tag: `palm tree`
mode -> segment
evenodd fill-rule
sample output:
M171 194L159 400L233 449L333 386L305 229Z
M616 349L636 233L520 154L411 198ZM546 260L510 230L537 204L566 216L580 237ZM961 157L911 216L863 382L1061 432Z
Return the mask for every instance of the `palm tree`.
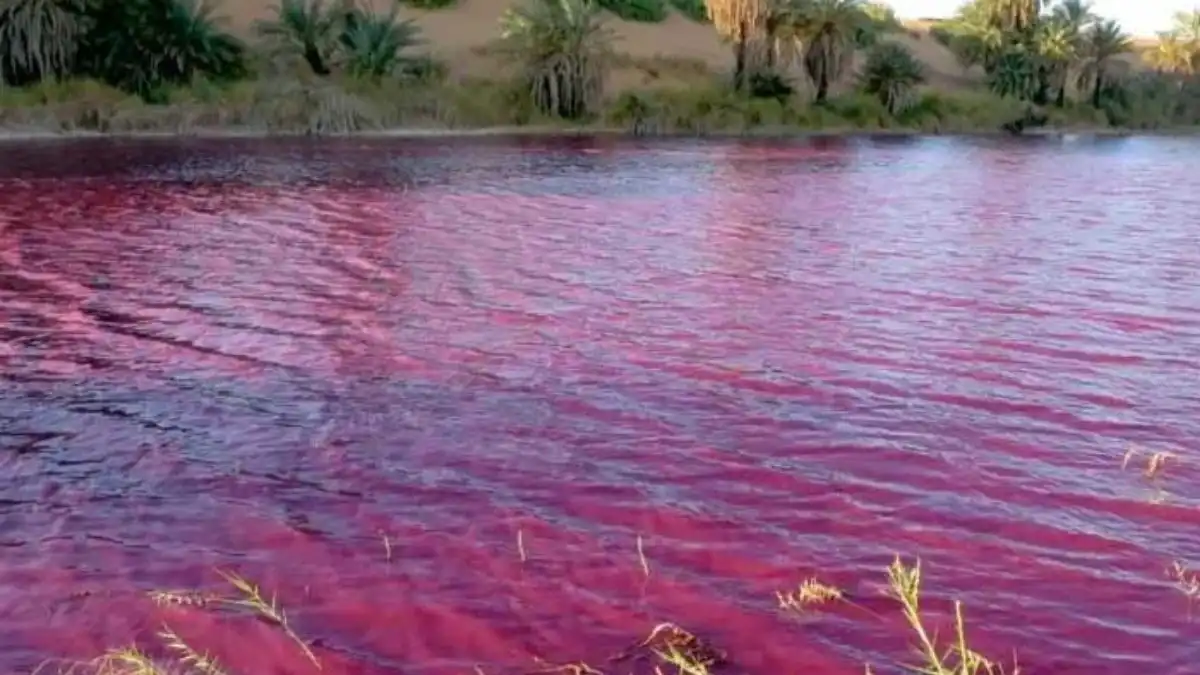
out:
M1188 71L1192 73L1200 71L1200 7L1189 11L1179 11L1173 17L1174 25L1171 33L1184 43L1186 49L1190 54Z
M1040 87L1053 86L1056 90L1056 105L1062 108L1065 104L1065 96L1070 69L1078 53L1078 34L1070 24L1055 16L1038 24L1034 37L1034 47L1041 62L1040 66L1045 77L1041 78Z
M865 92L876 96L892 116L908 104L916 87L926 81L923 66L910 50L899 44L892 42L884 42L877 45L869 52L860 77L860 85Z
M1195 44L1200 49L1200 7L1187 11L1180 11L1175 13L1173 17L1173 24L1172 32L1177 35L1180 39L1186 42Z
M256 31L278 55L299 55L306 63L315 75L326 76L332 73L334 55L338 47L344 13L326 5L326 0L281 0L279 5L274 7L275 18L269 21L263 20L255 24Z
M708 15L714 27L723 38L732 41L734 45L735 61L734 84L737 89L744 90L749 83L748 72L752 65L749 60L755 56L753 52L754 43L765 37L762 32L772 7L770 0L704 0Z
M85 25L80 15L81 5L73 0L0 0L0 84L22 85L66 74L73 65Z
M377 79L394 74L396 70L409 61L402 52L419 43L419 29L412 20L399 21L398 16L399 6L394 6L388 14L377 14L364 11L356 7L350 7L345 10L344 27L341 36L341 48L345 51L348 71L356 77Z
M1061 0L1052 7L1051 17L1077 29L1081 30L1097 18L1092 9L1092 3L1087 0Z
M816 88L816 103L822 103L827 99L829 88L845 74L855 50L857 37L869 21L861 0L813 0L801 18L799 31L804 41L804 68Z
M612 34L602 23L601 7L590 0L528 0L526 4L508 10L502 18L502 40L523 65L522 77L529 87L535 104L543 112L569 119L579 118L594 111L603 93L604 70L611 46Z
M1194 74L1196 53L1193 49L1191 44L1182 39L1175 32L1165 32L1159 34L1159 39L1155 47L1146 54L1146 61L1160 73L1187 75Z
M1111 20L1104 20L1094 24L1085 32L1082 47L1083 66L1080 76L1081 87L1090 84L1092 91L1092 106L1100 109L1103 88L1110 83L1110 67L1116 57L1133 51L1133 46L1129 36L1123 32L1118 22Z
M79 55L81 70L116 87L149 99L161 95L166 86L188 83L198 76L220 79L231 79L245 75L245 45L225 29L223 17L217 16L215 0L89 0L85 10L89 26L81 42Z
M1092 4L1086 0L1060 0L1053 8L1050 16L1046 22L1054 26L1054 32L1059 33L1050 39L1053 44L1042 43L1056 61L1058 80L1056 84L1058 88L1056 106L1061 107L1065 106L1066 91L1071 72L1078 67L1085 29L1098 18L1092 11ZM1051 36L1042 36L1045 40Z
M983 0L983 6L993 23L1003 31L1011 33L1022 33L1032 28L1036 23L1041 12L1042 6L1042 0Z
M774 71L778 66L786 67L798 59L803 45L799 29L801 24L800 20L806 9L807 0L773 0L763 18L763 31L766 42L765 49L765 66L768 71Z

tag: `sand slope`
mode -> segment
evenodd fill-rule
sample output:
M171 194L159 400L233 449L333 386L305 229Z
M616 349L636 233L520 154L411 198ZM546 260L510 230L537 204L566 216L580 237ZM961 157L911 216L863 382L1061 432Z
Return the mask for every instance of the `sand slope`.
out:
M694 75L701 64L709 70L718 72L732 69L732 50L721 41L711 26L694 22L679 14L672 14L666 21L656 24L633 23L610 17L609 25L615 35L617 51L627 57L611 83L623 87L660 84L673 79L677 82L690 71ZM453 8L434 11L403 9L402 16L415 19L421 27L429 49L439 58L447 62L453 75L487 77L503 73L506 65L486 48L499 37L498 27L500 16L517 0L460 0ZM926 66L931 85L939 87L954 88L977 82L979 74L962 70L950 52L921 29L891 38L908 46ZM272 17L277 0L226 0L219 10L238 33L249 34L254 21ZM368 0L378 9L389 8L393 0Z

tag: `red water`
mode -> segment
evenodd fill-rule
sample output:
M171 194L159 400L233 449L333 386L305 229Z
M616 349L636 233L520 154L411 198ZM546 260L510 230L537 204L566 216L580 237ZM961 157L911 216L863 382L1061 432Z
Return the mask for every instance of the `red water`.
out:
M214 568L242 573L276 594L329 673L519 673L541 660L602 662L661 621L675 621L730 651L730 672L831 674L888 673L913 656L898 607L880 593L893 554L923 559L929 611L944 620L950 599L963 599L979 648L1003 659L1015 650L1026 674L1169 675L1200 672L1199 627L1164 570L1176 559L1200 564L1200 285L1196 142L1176 139L1041 141L956 140L662 143L498 141L0 144L0 581L0 672L27 672L49 656L84 659L132 641L151 648L163 623L240 674L317 672L274 627L241 617L154 607L148 589L224 587ZM798 616L779 612L773 592L816 574L849 590L857 602ZM1120 463L1130 443L1179 455L1155 481ZM651 575L644 576L636 547L640 535Z

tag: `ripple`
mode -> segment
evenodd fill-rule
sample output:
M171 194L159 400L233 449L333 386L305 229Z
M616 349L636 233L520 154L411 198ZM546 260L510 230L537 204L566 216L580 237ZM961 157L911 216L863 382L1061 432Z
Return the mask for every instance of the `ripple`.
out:
M1174 558L1200 562L1196 371L1200 368L1200 305L1190 280L1199 260L1192 140L1139 138L1063 144L985 139L636 142L605 139L81 142L6 145L0 168L0 465L10 479L0 490L0 670L18 672L53 656L86 658L162 625L142 590L217 584L212 566L236 569L276 591L333 673L464 672L477 663L526 668L533 658L598 661L665 618L715 636L746 672L847 673L908 657L898 623L873 618L897 609L875 593L895 552L925 560L931 608L941 613L951 596L964 599L981 645L1037 671L1107 675L1189 672L1187 607L1163 572ZM265 626L236 630L191 613L171 620L238 672L310 672ZM867 611L837 609L799 623L774 611L773 592L815 572L846 586ZM1130 444L1179 455L1155 482L1120 464ZM640 536L652 574L645 578L635 549Z

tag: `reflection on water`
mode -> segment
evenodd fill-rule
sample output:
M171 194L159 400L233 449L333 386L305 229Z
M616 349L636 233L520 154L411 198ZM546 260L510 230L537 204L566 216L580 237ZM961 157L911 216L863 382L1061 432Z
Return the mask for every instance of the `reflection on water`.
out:
M740 671L847 673L909 657L895 606L877 591L894 552L923 558L934 610L962 597L985 650L1017 651L1030 672L1181 675L1193 664L1186 604L1163 573L1172 559L1200 559L1196 453L1200 318L1193 141L1174 139L1014 140L817 139L801 142L640 142L578 138L399 141L81 141L0 145L0 463L8 480L0 490L0 671L26 671L50 655L87 659L111 645L150 640L163 622L240 673L314 671L272 627L195 610L157 610L144 596L153 587L217 587L216 567L235 570L276 591L329 673L466 672L476 663L521 670L535 659L599 661L661 620L677 620L726 646ZM815 573L850 589L859 604L800 622L777 613L772 592ZM1130 443L1180 454L1156 486L1119 463ZM652 574L644 579L634 543L641 535Z

